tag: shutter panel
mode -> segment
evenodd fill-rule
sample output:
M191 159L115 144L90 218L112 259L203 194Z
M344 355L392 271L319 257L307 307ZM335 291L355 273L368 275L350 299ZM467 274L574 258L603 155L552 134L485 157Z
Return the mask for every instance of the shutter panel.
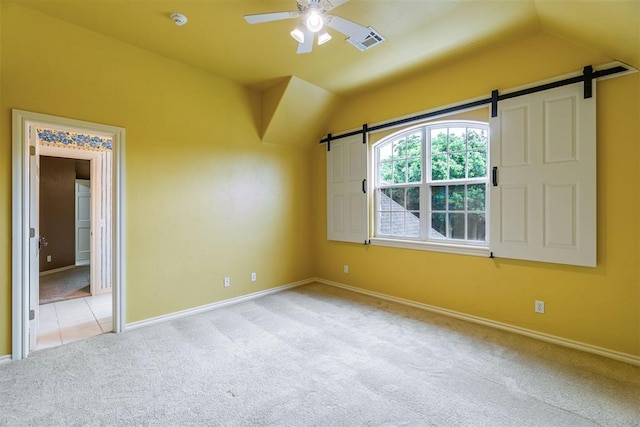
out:
M362 189L366 188L367 166L367 144L363 144L363 135L357 135L329 142L331 148L327 152L327 239L332 240L359 243L364 243L368 238L368 220L367 195Z
M585 266L596 266L596 131L595 88L593 98L584 99L582 82L499 102L497 117L491 119L491 165L498 168L498 185L490 188L490 245L493 256Z

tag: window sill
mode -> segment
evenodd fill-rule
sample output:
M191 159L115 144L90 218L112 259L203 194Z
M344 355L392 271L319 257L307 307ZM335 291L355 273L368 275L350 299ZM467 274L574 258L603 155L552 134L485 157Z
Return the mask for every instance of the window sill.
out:
M459 245L448 243L440 243L404 240L379 238L371 238L369 242L373 245L387 247L428 251L484 257L490 257L491 253L489 247L483 246L473 246Z

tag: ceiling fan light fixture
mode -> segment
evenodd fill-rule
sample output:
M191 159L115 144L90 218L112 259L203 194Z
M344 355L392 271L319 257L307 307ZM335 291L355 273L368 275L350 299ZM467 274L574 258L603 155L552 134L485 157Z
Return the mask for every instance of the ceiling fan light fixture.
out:
M295 29L290 32L291 37L300 43L304 43L304 33L303 29L301 25L298 25Z
M326 43L332 39L332 36L326 31L324 31L318 35L318 45L322 45Z
M324 25L324 20L322 14L315 8L313 8L308 11L306 19L306 25L309 31L316 33L322 29Z

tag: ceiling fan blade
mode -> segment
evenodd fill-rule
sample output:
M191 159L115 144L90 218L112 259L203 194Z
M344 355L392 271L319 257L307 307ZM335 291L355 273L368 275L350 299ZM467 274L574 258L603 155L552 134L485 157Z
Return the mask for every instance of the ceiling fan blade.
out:
M303 43L299 43L297 50L297 54L300 54L309 53L312 51L314 39L316 34L305 28L304 35L304 41Z
M361 42L365 40L370 33L371 30L369 28L335 15L328 15L326 20L326 24L330 27L346 35L354 41Z
M268 13L249 15L244 16L245 20L250 24L254 24L296 18L300 16L300 11L290 11L288 12L278 12Z

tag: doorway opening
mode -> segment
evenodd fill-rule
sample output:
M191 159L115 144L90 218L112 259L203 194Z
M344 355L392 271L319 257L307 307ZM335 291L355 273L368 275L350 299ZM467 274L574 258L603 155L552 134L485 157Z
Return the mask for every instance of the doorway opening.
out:
M60 344L107 331L121 332L124 328L124 146L125 132L122 128L22 111L13 109L13 196L12 307L12 358L16 360L27 357L30 351L57 344L50 339L57 334ZM61 166L70 184L64 186L65 196L41 193L52 189L42 180L52 165ZM61 328L67 322L60 320L65 315L62 304L72 303L78 306L65 316L78 322L80 311L85 311L95 323L94 328L81 322L65 333L46 329L54 323ZM41 296L40 283L57 282L53 279L67 280L78 283L57 284L57 290ZM51 211L70 211L71 215L63 215L67 223L64 227L50 216ZM60 186L60 179L54 179L53 187ZM89 165L89 177L85 175ZM68 203L62 201L66 196Z
M110 271L101 272L101 266L108 263L109 254L110 226L105 233L100 233L110 220L109 209L112 203L111 186L103 184L112 180L110 168L102 168L101 164L109 160L111 152L79 149L73 144L61 147L54 145L67 131L36 126L35 130L39 156L38 227L40 239L39 260L39 283L36 350L53 347L112 331L112 300ZM97 227L98 233L93 237L91 224L96 221L101 224ZM94 239L98 254L93 256L92 243Z

